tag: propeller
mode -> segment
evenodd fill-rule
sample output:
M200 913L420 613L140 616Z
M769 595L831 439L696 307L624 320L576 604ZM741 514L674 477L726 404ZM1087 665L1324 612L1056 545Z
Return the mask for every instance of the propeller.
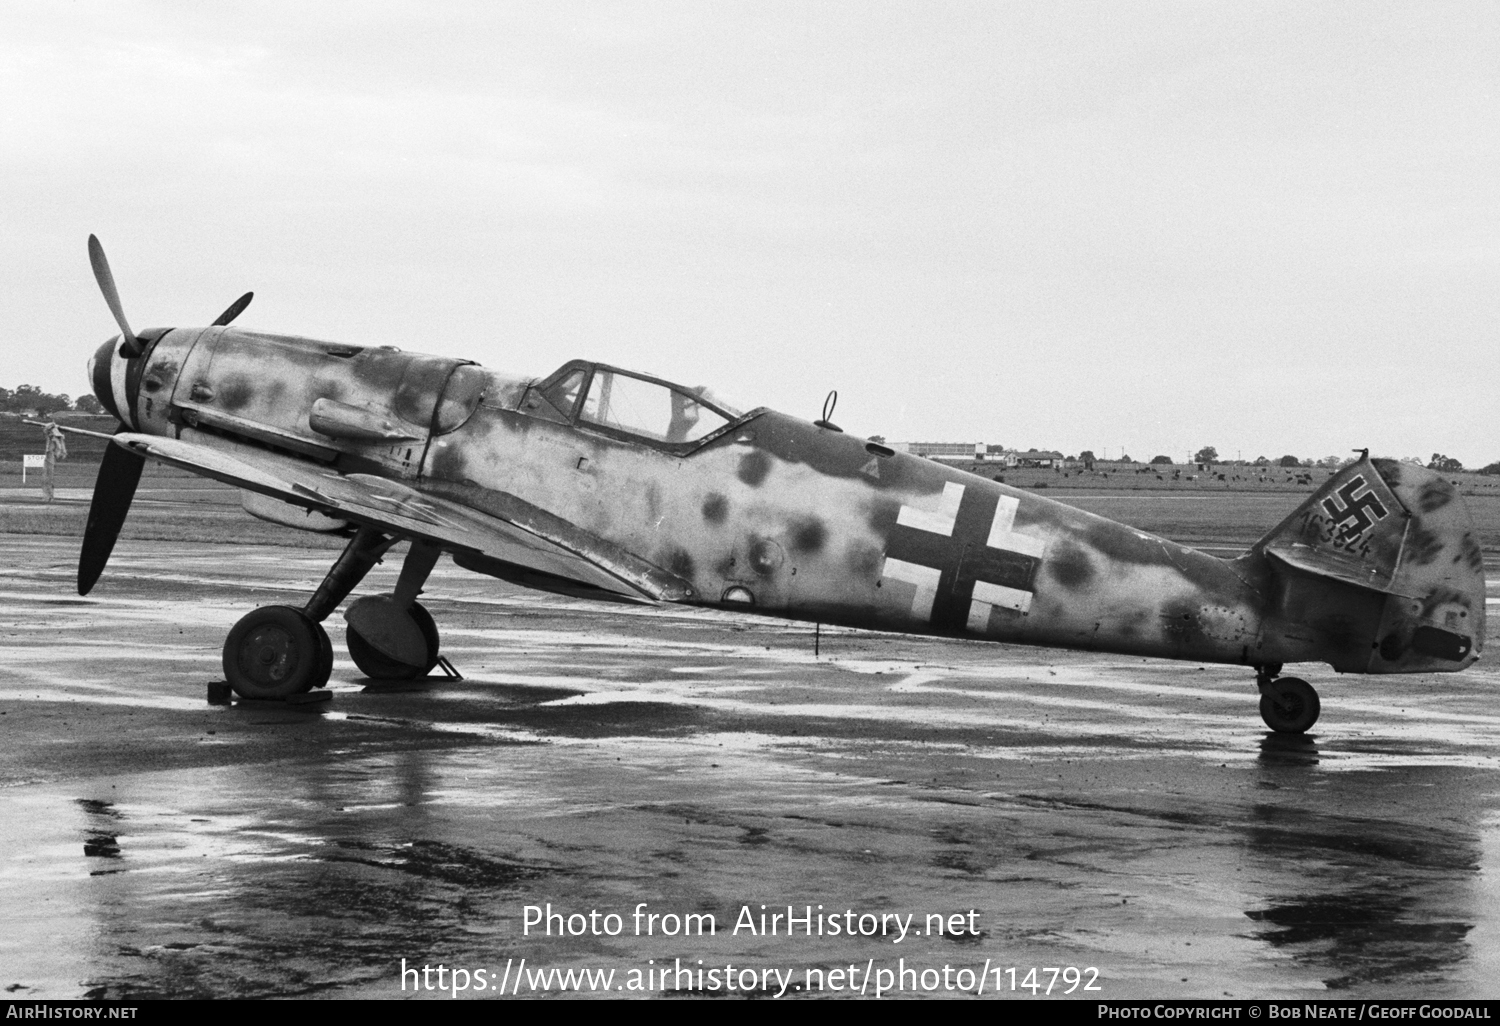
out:
M98 580L106 565L128 512L145 464L145 457L111 442L106 448L96 481L79 560L78 593L86 596Z
M96 280L111 311L122 333L122 342L119 353L128 358L139 357L144 350L127 322L109 264L97 236L90 234L88 242L89 256Z
M212 326L225 326L232 322L250 304L254 296L254 292L247 292L228 307L217 319L212 322Z
M96 481L79 561L78 590L80 595L88 594L104 570L129 510L145 464L145 456L112 442L106 447ZM128 324L109 263L97 237L91 234L88 241L89 257L97 283L121 332L121 346L113 357L103 348L98 358L139 359L145 354L145 347ZM213 323L214 327L227 325L247 307L253 298L253 293L248 292L231 304ZM115 433L130 431L128 410L125 423Z
M78 590L80 595L87 595L102 573L111 553L130 506L144 467L145 457L111 443L106 447L96 481L79 561ZM144 349L127 322L107 258L97 237L91 234L88 241L88 251L95 278L122 334L118 355L127 359L141 357Z

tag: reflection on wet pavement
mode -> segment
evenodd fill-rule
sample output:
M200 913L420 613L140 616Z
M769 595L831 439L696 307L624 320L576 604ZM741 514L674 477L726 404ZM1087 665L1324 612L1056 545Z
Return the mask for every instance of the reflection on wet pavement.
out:
M1500 926L1496 833L1500 730L1487 669L1447 678L1320 678L1325 717L1312 737L1269 736L1260 725L1249 675L1230 669L825 630L818 660L806 629L718 614L610 608L526 593L443 567L424 596L466 681L372 687L340 656L326 710L205 704L224 631L251 604L292 600L319 577L328 554L134 542L122 547L126 574L85 601L48 603L70 584L70 542L7 538L6 607L0 644L0 984L20 996L400 995L400 960L502 971L509 959L556 967L640 968L674 961L809 968L903 958L914 966L1098 966L1104 996L1484 996L1492 991ZM974 935L768 936L732 929L743 906L911 914L977 913ZM661 913L714 915L715 936L522 934L526 905L630 915L640 904Z
M1320 966L1334 974L1323 981L1330 991L1343 991L1365 983L1399 980L1428 984L1433 992L1441 992L1446 974L1469 955L1464 941L1473 924L1457 922L1411 922L1410 915L1422 913L1414 898L1394 900L1383 894L1353 893L1335 897L1310 897L1246 914L1253 920L1266 926L1260 937L1277 948L1288 948L1298 961Z

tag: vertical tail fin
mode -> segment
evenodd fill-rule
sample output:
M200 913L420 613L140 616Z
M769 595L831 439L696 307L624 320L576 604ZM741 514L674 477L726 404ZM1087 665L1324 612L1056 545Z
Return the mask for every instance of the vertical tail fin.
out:
M1282 586L1268 621L1307 628L1301 638L1288 626L1286 639L1337 650L1315 655L1345 672L1389 673L1461 670L1478 658L1484 642L1485 590L1482 554L1467 509L1453 484L1436 472L1390 460L1363 459L1343 469L1252 549L1251 557L1267 558Z

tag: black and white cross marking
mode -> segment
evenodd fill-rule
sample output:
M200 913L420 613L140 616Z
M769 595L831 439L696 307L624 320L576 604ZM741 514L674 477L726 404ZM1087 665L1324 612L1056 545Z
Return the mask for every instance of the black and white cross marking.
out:
M1354 494L1360 489L1368 487L1364 475L1353 478L1335 492L1338 502L1333 495L1324 499L1321 504L1324 510L1332 520L1340 540L1349 541L1366 531L1374 522L1385 518L1389 513L1372 489L1358 495Z
M914 585L911 614L940 628L983 632L996 608L1027 614L1033 597L1035 577L1046 545L1043 539L1016 533L1013 527L1020 500L948 482L941 495L920 505L903 505L889 539L881 578Z

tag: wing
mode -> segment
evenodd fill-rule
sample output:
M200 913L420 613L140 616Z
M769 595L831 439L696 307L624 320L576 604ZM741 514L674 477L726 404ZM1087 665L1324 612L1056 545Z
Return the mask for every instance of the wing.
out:
M333 517L381 529L394 534L431 541L452 553L461 565L543 588L553 578L635 600L684 601L695 594L688 582L563 519L507 493L460 485L438 485L441 495L371 474L344 474L269 451L229 443L212 447L163 437L126 432L110 436L113 442L142 456Z

